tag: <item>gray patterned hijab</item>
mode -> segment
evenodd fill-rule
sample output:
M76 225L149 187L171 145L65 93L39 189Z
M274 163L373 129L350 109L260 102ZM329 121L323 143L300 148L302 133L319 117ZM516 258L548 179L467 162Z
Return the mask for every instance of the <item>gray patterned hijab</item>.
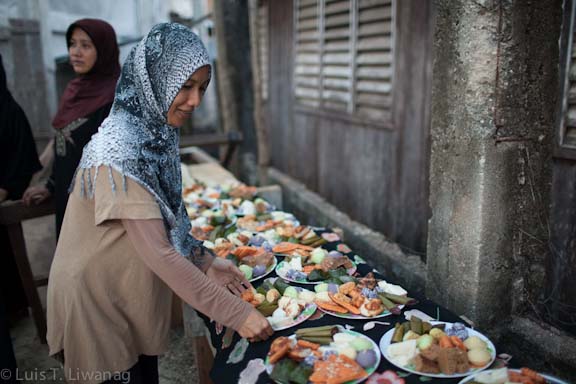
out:
M167 124L167 113L174 99L187 79L198 69L210 64L208 54L201 40L188 27L175 23L157 24L138 45L133 48L124 64L116 90L114 102L109 116L85 147L77 172L81 172L80 195L87 194L92 197L97 174L90 174L91 167L108 166L108 175L113 191L117 191L112 176L112 167L123 175L123 189L126 188L125 177L130 177L142 185L154 196L160 207L171 243L179 253L186 257L195 257L190 253L201 244L189 234L190 224L181 196L182 186L179 156L179 129Z

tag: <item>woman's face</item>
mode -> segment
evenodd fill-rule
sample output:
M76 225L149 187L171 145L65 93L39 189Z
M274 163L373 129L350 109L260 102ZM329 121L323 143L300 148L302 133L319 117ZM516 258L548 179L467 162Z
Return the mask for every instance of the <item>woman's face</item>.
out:
M80 28L75 28L72 33L69 43L68 52L69 50L70 63L72 66L75 73L79 75L87 74L93 67L97 59L97 50L88 34Z
M183 86L175 98L169 109L167 116L167 123L172 126L179 128L183 126L184 124L190 117L195 108L199 106L208 85L210 78L210 71L209 66L203 66L193 73Z

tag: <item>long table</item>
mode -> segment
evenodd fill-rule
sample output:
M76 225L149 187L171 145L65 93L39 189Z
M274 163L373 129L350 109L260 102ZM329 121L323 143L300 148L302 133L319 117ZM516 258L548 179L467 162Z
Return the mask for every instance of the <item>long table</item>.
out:
M210 332L211 341L216 350L213 367L210 374L214 383L237 383L241 372L245 370L250 362L256 359L265 360L272 341L279 336L290 336L299 328L333 325L352 326L352 330L366 335L378 344L382 336L393 327L395 323L405 321L404 310L401 315L392 315L374 320L389 322L389 326L377 325L371 330L363 331L363 325L370 320L352 320L335 317L317 310L316 314L306 321L292 328L276 332L269 340L249 344L243 356L237 355L241 345L246 345L245 341L239 343L241 339L238 334L216 328L215 324L205 317L203 318ZM417 309L440 321L451 322L464 322L459 316L424 297L420 297L409 292L409 296L417 299L418 303L403 309ZM403 371L390 363L382 356L380 364L376 372L381 373L387 370L395 371L408 383L420 383L424 382L457 384L461 379L433 379ZM373 272L377 278L382 278L391 283L400 284L381 274L366 263L358 263L357 273L361 276L365 276L368 272ZM328 250L342 250L343 244L338 241L328 243L322 247ZM264 371L259 377L257 383L269 383L273 382ZM313 290L313 286L291 283L289 284ZM352 251L345 254L354 261L356 254ZM253 283L255 289L262 283L262 279ZM266 277L278 277L274 272ZM509 366L514 367L514 362L510 361ZM497 360L495 364L503 364Z

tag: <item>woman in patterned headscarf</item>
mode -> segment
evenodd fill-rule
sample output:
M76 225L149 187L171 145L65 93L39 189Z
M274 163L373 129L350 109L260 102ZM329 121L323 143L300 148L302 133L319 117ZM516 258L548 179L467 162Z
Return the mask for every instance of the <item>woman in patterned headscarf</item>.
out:
M72 178L80 160L84 146L96 132L103 120L108 116L114 97L114 90L120 73L119 52L114 29L106 21L95 19L81 19L71 24L67 29L66 38L70 63L77 76L69 82L60 100L58 111L52 122L55 133L52 171L46 185L38 185L28 188L24 194L23 199L26 204L38 204L53 195L56 207L56 231L58 236L62 223L68 198L68 191Z
M51 354L63 353L66 374L83 371L86 382L100 382L111 377L93 379L98 372L123 372L130 369L131 382L141 377L157 382L157 356L166 350L170 322L171 290L192 306L222 324L238 331L240 335L254 341L267 338L273 333L265 318L250 305L237 297L249 284L242 273L228 260L216 258L189 234L190 225L181 197L181 181L178 148L179 128L199 104L210 79L211 73L207 51L199 39L189 28L174 23L158 24L131 52L123 67L111 113L85 148L75 179L49 279L48 298L48 341Z

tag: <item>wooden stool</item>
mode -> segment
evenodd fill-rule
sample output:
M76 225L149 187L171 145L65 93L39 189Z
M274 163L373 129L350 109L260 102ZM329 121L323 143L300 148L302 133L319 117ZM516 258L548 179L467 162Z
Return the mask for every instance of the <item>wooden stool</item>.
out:
M44 216L49 215L54 213L54 203L50 200L39 205L28 207L24 205L21 201L10 201L0 204L0 224L6 228L9 236L11 246L22 283L29 305L32 309L32 313L39 338L42 344L46 344L46 319L38 293L37 288L48 284L48 278L35 279L33 275L27 253L21 221Z

